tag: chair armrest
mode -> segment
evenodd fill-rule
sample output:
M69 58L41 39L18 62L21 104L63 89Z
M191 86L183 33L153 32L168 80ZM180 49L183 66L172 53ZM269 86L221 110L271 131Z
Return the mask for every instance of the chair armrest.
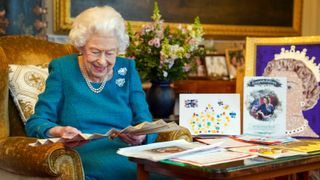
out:
M32 147L28 144L36 141L36 138L18 137L8 137L6 138L0 139L0 168L14 174L18 174L22 175L42 177L54 177L61 176L63 180L71 177L74 179L84 179L84 175L80 158L77 152L69 148L65 148L62 143L41 146L37 147Z
M191 142L192 140L192 136L190 132L187 128L181 126L180 125L181 129L173 131L166 132L160 133L158 135L157 142L169 141L181 139L185 139L187 141Z

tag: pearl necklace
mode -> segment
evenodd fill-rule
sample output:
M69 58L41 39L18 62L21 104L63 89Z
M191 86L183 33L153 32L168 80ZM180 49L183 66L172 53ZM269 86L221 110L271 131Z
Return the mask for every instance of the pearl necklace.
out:
M94 88L89 80L88 76L85 74L83 69L80 64L80 71L85 80L85 81L87 85L91 91L97 94L101 92L104 88L106 84L107 81L111 79L113 72L113 70L110 71L106 76L100 86L101 87L95 88Z
M302 132L303 130L304 132L304 130L308 125L308 121L306 120L304 120L304 124L302 126L295 129L290 130L286 130L286 135L291 135Z

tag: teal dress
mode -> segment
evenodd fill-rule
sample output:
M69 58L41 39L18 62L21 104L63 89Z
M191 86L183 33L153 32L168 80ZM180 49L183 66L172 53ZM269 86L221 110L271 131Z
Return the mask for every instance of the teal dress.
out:
M67 56L53 60L49 65L49 75L46 84L46 89L40 96L35 108L35 112L27 122L25 127L28 135L39 138L47 138L47 130L58 125L67 126L72 126L84 133L105 133L112 128L122 129L130 125L134 125L146 121L151 121L152 117L148 109L140 79L133 60L122 58L117 58L113 71L113 77L106 84L102 92L97 94L90 90L85 81L80 71L77 59L77 54ZM134 179L136 176L136 165L128 160L127 158L116 154L117 149L128 146L119 139L111 140L105 138L96 140L74 148L80 155L83 165L86 179ZM156 135L147 135L147 144L155 141ZM101 84L93 83L93 86L97 88Z

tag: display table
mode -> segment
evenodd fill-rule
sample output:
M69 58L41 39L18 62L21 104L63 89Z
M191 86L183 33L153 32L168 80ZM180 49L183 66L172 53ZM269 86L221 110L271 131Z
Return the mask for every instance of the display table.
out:
M177 94L182 93L235 93L236 91L236 80L218 80L198 79L193 79L189 80L181 80L175 81L171 84ZM143 88L146 92L151 86L151 83L147 82L143 84Z
M263 158L260 157L244 160L204 167L203 168L186 164L174 162L167 160L155 162L149 160L134 158L128 158L137 164L137 178L140 180L145 180L149 178L149 173L154 173L177 178L186 179L233 179L231 180L240 179L260 179L273 178L287 176L296 176L291 178L304 179L308 180L308 171L318 169L320 169L320 153L315 155L311 155L296 157L283 158L275 160Z

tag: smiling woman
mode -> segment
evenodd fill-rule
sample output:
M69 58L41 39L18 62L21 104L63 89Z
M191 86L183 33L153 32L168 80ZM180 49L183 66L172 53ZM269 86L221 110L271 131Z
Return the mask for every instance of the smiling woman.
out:
M144 92L141 83L139 75L135 67L135 61L124 58L117 57L118 52L124 52L128 44L129 38L125 30L124 20L119 13L109 6L104 6L87 9L77 16L75 20L69 35L72 44L79 50L80 54L74 54L53 60L49 65L49 74L46 84L46 89L40 96L35 108L35 112L26 123L26 131L29 136L34 136L39 138L58 137L64 138L77 135L81 132L90 134L97 133L105 133L112 128L123 129L128 126L138 124L147 121L152 121L152 117L149 111ZM124 134L113 140L102 139L89 142L85 144L81 142L70 144L67 143L64 145L72 147L80 154L86 178L87 179L132 179L135 175L135 164L129 162L127 158L116 154L116 149L132 145L136 145L153 142L156 138L156 134L150 135L131 135Z

